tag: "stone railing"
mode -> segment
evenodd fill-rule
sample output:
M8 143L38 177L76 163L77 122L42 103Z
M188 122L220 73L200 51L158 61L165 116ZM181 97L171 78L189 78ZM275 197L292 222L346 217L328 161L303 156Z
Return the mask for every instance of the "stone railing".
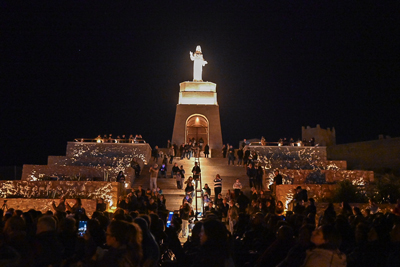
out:
M68 142L66 152L66 156L70 158L93 157L101 157L110 158L119 157L138 158L142 160L146 165L151 158L151 148L149 144L114 143L100 143L78 142Z
M131 167L132 159L131 157L111 157L113 158L107 157L84 157L76 158L64 156L48 156L48 165L67 166L76 166L99 167L112 167L117 169L120 168L123 172L122 168ZM136 161L143 170L144 164L142 159L136 157Z
M264 166L269 169L291 169L314 170L347 170L347 165L346 161L333 161L329 160L325 161L311 160L283 160L277 159L269 161L266 162L262 161Z
M353 184L358 185L364 185L370 183L374 181L374 173L371 171L363 171L359 170L355 171L349 170L341 170L337 171L333 170L319 170L315 171L311 170L300 170L284 169L279 171L282 176L283 176L284 184L294 184L298 185L307 184L316 184L335 183L347 179L351 180ZM265 184L268 185L272 184L274 176L273 170L267 170L265 174Z
M4 200L7 200L7 208L13 208L16 210L22 210L24 213L32 209L39 211L43 213L47 212L49 210L54 211L52 207L52 202L55 201L58 206L58 199L30 199L18 198L4 199L0 198L0 203L4 203ZM82 206L85 210L87 215L91 217L93 213L96 209L96 200L88 199L82 199ZM66 201L72 206L74 203L74 199L67 199Z
M22 175L21 180L27 181L50 180L87 180L106 181L104 180L112 181L118 176L119 171L123 171L126 181L133 182L135 177L135 171L130 167L124 167L116 168L107 166L103 167L72 166L44 165L23 165L23 171Z
M251 151L255 151L258 155L259 160L265 163L272 161L279 160L290 160L313 161L326 161L327 159L326 147L315 146L311 147L301 146L247 146Z
M0 181L0 198L6 198L7 200L18 199L26 199L32 201L42 199L46 199L46 201L60 198L62 196L69 198L94 199L102 198L110 204L110 205L115 207L118 201L119 195L124 195L126 191L123 184L115 182L104 182L82 181L38 181L34 182L28 181Z

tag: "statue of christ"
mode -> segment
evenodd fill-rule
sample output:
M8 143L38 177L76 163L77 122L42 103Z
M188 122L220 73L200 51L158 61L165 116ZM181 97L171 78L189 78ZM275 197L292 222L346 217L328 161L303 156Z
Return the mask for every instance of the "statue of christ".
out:
M202 67L206 65L208 62L204 60L200 45L199 44L196 48L196 52L193 54L194 53L190 52L190 59L195 62L194 63L193 76L194 76L193 81L198 82L202 82Z

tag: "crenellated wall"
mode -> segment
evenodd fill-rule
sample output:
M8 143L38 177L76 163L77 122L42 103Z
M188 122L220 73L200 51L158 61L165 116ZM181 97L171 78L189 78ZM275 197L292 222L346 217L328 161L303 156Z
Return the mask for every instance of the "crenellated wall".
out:
M315 140L315 144L318 144L322 146L328 146L335 145L336 143L336 136L335 127L331 130L330 128L324 129L321 128L319 124L317 124L315 128L311 128L310 126L304 127L303 125L302 130L302 140L307 140L308 142L312 138L316 139Z

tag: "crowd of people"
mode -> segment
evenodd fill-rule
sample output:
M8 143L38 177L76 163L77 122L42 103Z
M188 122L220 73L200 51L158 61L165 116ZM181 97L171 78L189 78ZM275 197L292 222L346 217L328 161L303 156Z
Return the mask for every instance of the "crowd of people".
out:
M228 231L228 245L226 249L219 248L220 255L232 255L224 260L232 260L235 266L379 266L400 266L400 256L398 252L400 247L400 198L393 211L385 214L377 209L373 202L363 211L356 207L351 207L347 202L341 202L340 211L336 212L332 203L324 210L322 216L316 217L317 209L314 198L307 198L306 190L297 186L291 211L286 210L285 204L280 201L276 201L269 191L258 190L252 186L250 198L243 193L239 179L233 184L232 188L222 192L222 187L216 185L221 179L217 174L214 185L216 200L211 201L211 190L206 184L203 189L205 197L205 218L213 218L222 223ZM183 206L190 214L190 200L184 200ZM196 229L193 227L191 240L197 237ZM211 261L206 266L225 266L223 265L213 265Z
M61 198L58 204L53 202L53 211L43 213L32 209L27 212L11 208L1 211L0 266L161 266L224 266L400 266L400 199L391 213L384 214L373 208L363 211L346 203L342 203L340 211L336 213L333 204L329 204L320 218L316 219L317 208L313 199L308 199L308 205L301 201L297 202L292 212L285 211L284 203L275 200L269 192L252 188L250 198L244 194L239 179L228 189L223 191L222 187L215 187L223 179L217 175L214 181L214 192L218 197L211 202L211 187L204 186L204 195L209 197L205 211L204 219L196 222L191 220L194 215L190 200L184 200L180 210L173 215L167 228L167 212L161 189L145 190L140 186L119 200L117 210L113 213L108 213L104 202L99 200L96 210L89 219L79 198L72 204ZM182 246L178 235L185 237L189 236L189 230L192 234ZM84 232L79 230L81 221L88 222Z
M200 157L200 152L204 152L204 157L208 158L210 153L210 148L208 144L204 142L202 138L198 140L192 138L186 143L182 143L179 147L177 144L173 144L169 139L167 145L168 152L164 153L160 150L158 146L155 146L152 150L151 156L153 161L157 163L161 158L162 163L168 164L166 163L172 164L173 158L177 157L181 159L189 159L193 157Z

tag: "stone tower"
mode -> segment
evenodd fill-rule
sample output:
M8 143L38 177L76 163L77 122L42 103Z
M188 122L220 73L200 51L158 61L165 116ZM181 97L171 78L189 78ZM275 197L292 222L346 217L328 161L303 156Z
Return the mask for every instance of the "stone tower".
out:
M177 105L172 139L172 143L179 145L183 143L187 143L189 139L195 138L199 142L200 138L204 141L204 145L209 144L211 152L211 156L215 157L221 155L222 143L222 136L220 118L219 107L217 101L216 84L211 82L204 82L202 79L202 68L207 62L203 58L200 46L197 46L195 53L190 52L190 56L194 64L194 77L193 81L188 81L180 83L179 101Z

